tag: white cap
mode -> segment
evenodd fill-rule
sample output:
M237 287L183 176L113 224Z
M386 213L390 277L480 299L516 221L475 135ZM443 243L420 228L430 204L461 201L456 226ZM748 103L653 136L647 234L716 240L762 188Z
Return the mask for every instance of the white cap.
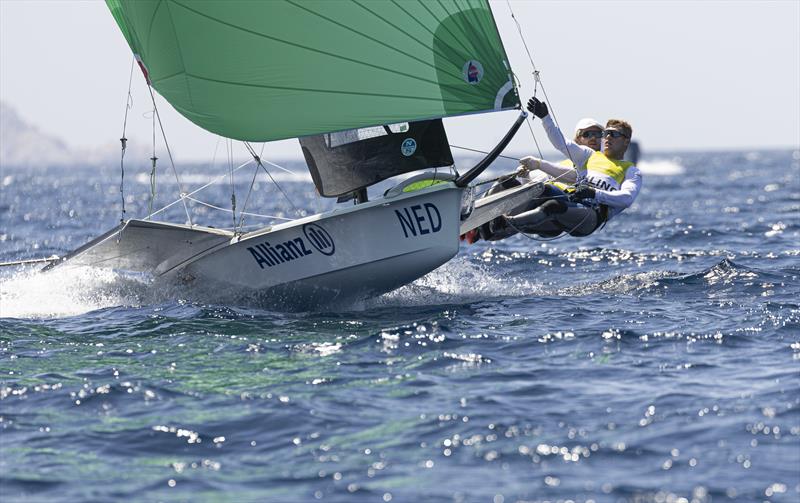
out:
M593 127L597 127L602 130L604 127L601 123L592 118L584 118L579 120L575 128L575 132L576 136L581 130L587 129Z

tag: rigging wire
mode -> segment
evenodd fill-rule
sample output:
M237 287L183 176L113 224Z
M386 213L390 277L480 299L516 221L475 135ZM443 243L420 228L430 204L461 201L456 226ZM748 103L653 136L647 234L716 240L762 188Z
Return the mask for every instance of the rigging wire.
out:
M155 108L152 114L152 155L150 159L151 160L150 183L150 196L148 206L148 213L151 214L156 194L156 168L158 159L156 155L156 127L155 121L156 119Z
M195 198L189 195L185 196L189 200L201 205L217 210L228 213L232 213L236 210L233 210L217 206ZM277 220L290 221L294 220L292 218L276 216L274 215L267 215L250 212L245 212L246 215L261 218L275 219Z
M133 100L131 92L133 75L135 64L135 57L132 58L131 69L129 79L129 85L127 95L122 134L120 139L121 145L120 172L121 171L120 185L121 209L120 223L124 223L126 211L125 205L124 184L125 173L124 166L124 161L127 145L126 131L127 125L128 113L133 105Z
M234 232L239 233L246 227L250 227L244 225L244 217L250 214L245 212L250 198L252 194L258 172L261 165L261 156L267 143L263 143L258 156L255 156L254 151L250 145L246 142L244 143L253 157L257 162L244 204L240 213L240 218L238 226L235 223L235 215L234 218ZM291 171L276 165L274 165L290 173Z
M534 98L539 85L540 85L547 105L550 113L556 126L561 130L561 128L556 116L553 106L552 106L541 78L540 73L536 66L530 51L520 24L515 15L511 5L510 0L506 0L507 5L512 18L516 26L533 71L534 81ZM542 156L531 125L529 124L532 136L539 152L540 159ZM577 169L569 151L567 149L567 155L572 163L577 177Z
M236 226L236 197L234 181L233 174L233 161L232 144L232 140L228 139L226 142L228 157L229 175L231 191L232 223L234 229Z
M293 208L299 217L304 216L302 211L297 207L288 195L278 183L269 171L263 164L261 157L259 156L248 142L243 142L258 166L262 168L267 174L271 180ZM291 174L295 174L293 172L276 164L266 161L270 165L277 167ZM240 223L243 221L241 218ZM252 183L251 188L252 190Z
M242 232L245 228L254 226L253 224L246 226L244 224L244 215L254 216L284 220L292 220L288 218L275 216L269 217L253 213L245 213L246 205L245 202L245 207L242 208L240 222L238 232ZM255 169L254 174L248 193L247 200L252 192L257 174L259 170L258 164ZM257 159L261 160L266 143L262 143ZM269 163L289 173L293 174L291 171L276 164ZM234 231L236 232L235 218L234 214Z
M218 136L215 145L214 151L212 155L212 159L210 164L213 168L214 167L219 149L220 143L224 140L228 140L222 136Z
M172 169L174 174L179 188L180 196L187 218L189 225L193 225L190 213L187 205L184 199L185 193L174 163L173 157L166 136L157 106L153 91L152 86L148 84L148 89L152 100L155 116L158 120L159 125L168 155Z
M148 219L155 215L165 211L166 210L184 199L194 195L208 187L216 183L227 176L229 175L226 173L215 178L209 182L195 190L187 194L182 194L180 199L174 201L147 216ZM252 163L254 160L248 160L233 170L235 172L239 170Z
M244 223L245 211L247 207L251 194L252 194L257 175L259 171L259 167L260 166L256 165L253 173L253 177L249 188L247 194L244 204L240 213L240 217L238 226L234 226L234 232L236 233L240 232L243 227L244 229ZM252 160L248 162L253 162Z
M450 144L449 147L483 154L488 154L489 152L477 149L460 146ZM518 158L510 156L501 155L497 156L499 157L512 160L519 160Z

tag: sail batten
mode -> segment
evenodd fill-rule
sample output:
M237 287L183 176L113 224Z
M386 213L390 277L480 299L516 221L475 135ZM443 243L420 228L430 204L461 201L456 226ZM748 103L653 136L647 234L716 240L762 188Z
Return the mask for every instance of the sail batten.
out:
M181 113L201 127L225 137L253 141L267 141L397 122L430 119L519 107L506 56L486 0L442 0L433 4L424 0L400 2L316 1L277 0L265 2L207 0L195 3L178 0L107 0L110 11L136 56L140 58L154 88Z

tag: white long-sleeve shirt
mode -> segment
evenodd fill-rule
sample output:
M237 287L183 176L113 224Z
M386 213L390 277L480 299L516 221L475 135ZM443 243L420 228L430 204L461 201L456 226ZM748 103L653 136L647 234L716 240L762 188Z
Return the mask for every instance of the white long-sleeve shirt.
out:
M532 158L528 163L522 162L530 170L538 169L558 181L565 183L576 184L586 180L592 185L592 177L585 167L588 160L595 152L592 148L577 144L572 140L565 137L549 114L542 119L542 123L549 140L556 149L572 161L575 168L571 168L543 160ZM594 201L609 207L609 219L633 204L641 188L642 178L640 170L635 166L630 166L625 173L625 177L618 190L606 190L595 187L595 196Z
M609 190L595 189L595 201L601 204L606 204L609 208L609 219L622 211L632 205L638 195L642 185L642 178L640 170L635 166L630 166L625 172L625 177L618 190ZM591 173L587 175L591 184Z
M564 137L549 113L542 119L542 123L549 140L554 147L571 160L576 167L575 174L575 184L587 178L591 184L591 174L584 168L589 158L595 151L587 146L579 145L572 140ZM619 213L631 205L637 197L642 185L642 178L640 170L636 166L632 166L626 170L625 178L618 190L604 190L596 188L595 202L606 205L610 208L609 218ZM543 160L541 170L568 183L570 177L566 174L563 166L559 166Z
M572 184L576 183L576 169L533 157L527 157L520 160L521 163L528 168L529 172L525 176L531 179L530 171L538 170L552 177L552 181L563 182L561 183Z
M582 179L586 172L580 169L586 164L588 159L595 151L589 147L577 144L572 139L567 139L556 125L549 113L541 121L550 142L555 148L573 162L573 164L579 169L578 179Z

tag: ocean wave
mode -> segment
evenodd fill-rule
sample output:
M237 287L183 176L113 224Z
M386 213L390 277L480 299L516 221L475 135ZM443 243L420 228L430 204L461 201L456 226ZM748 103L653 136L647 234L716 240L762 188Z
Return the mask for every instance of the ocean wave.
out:
M742 292L748 291L747 287L768 288L773 287L773 283L792 279L789 275L780 272L749 267L739 264L728 258L724 258L712 266L697 272L675 276L669 280L675 284L694 285L704 285L709 287L734 286L740 287Z
M497 258L490 249L475 256L459 256L437 269L408 285L366 303L365 308L377 307L461 304L492 299L530 295L542 290L541 286L535 282L522 277L499 273L492 270L497 265L493 263Z
M560 295L577 296L591 295L596 293L613 294L639 294L643 295L654 294L660 296L688 293L693 295L706 294L721 289L729 290L735 286L734 293L750 292L763 293L773 286L773 282L788 278L784 274L768 271L760 271L740 265L727 258L724 258L712 266L696 272L686 273L667 270L657 270L617 275L598 282L589 282L563 288L558 290ZM645 258L642 262L648 262Z

